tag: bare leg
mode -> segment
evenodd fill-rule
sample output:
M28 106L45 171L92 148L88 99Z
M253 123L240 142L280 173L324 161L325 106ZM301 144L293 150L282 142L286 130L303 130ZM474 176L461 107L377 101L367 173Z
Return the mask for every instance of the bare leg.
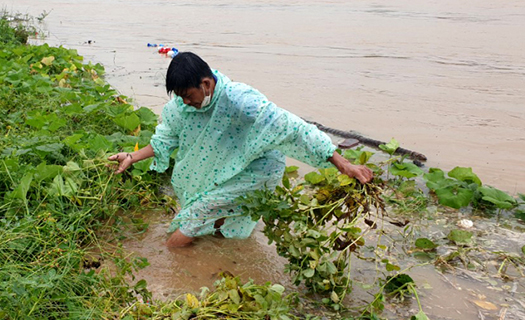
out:
M180 230L176 230L170 237L166 243L167 247L170 248L184 247L189 245L193 242L194 238L185 236L185 235L180 232Z
M213 235L224 238L223 234L221 233L220 228L224 223L225 222L225 218L222 218L214 222L215 234Z

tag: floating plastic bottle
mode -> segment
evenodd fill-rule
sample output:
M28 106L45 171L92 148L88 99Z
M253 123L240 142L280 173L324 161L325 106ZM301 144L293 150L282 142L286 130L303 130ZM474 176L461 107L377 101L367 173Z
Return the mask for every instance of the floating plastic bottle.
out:
M178 50L176 48L172 48L171 51L168 52L168 56L172 57L171 58L175 57L178 53Z
M157 50L159 54L165 54L171 58L175 57L179 52L177 48L168 46L169 45L157 44L148 43L147 46L150 47L157 47Z

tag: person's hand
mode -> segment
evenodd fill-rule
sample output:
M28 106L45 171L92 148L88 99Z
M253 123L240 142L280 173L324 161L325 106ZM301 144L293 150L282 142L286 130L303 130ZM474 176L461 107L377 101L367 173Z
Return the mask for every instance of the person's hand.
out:
M354 177L362 183L364 184L369 182L373 179L373 174L372 170L367 167L363 165L354 165L348 162L348 163L343 164L340 168L338 168L340 172L347 175L351 178Z
M355 165L351 163L346 159L336 152L334 152L332 157L329 158L328 161L335 165L339 171L343 174L345 174L351 178L355 177L359 181L364 184L369 182L373 179L373 174L372 170L367 167L363 165Z
M130 153L121 152L121 153L116 154L109 157L108 160L113 161L117 161L119 162L118 166L115 171L116 174L119 174L123 172L128 168L134 163L132 154Z

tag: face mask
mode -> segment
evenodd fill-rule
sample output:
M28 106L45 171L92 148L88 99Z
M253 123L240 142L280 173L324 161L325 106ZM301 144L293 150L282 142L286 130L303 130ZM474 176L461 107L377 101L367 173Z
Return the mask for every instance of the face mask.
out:
M203 108L209 105L211 101L211 93L208 95L205 94L204 86L201 85L201 86L203 90L204 98L201 104L201 108Z

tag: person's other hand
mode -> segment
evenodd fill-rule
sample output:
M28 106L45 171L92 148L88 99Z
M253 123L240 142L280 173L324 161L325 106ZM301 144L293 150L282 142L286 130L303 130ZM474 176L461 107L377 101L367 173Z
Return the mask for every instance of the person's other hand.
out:
M128 168L134 163L132 154L130 153L121 152L121 153L116 154L109 157L108 160L113 161L117 161L119 162L118 166L115 171L116 174L119 174L123 172Z
M339 168L340 172L347 175L351 178L354 177L362 183L364 184L369 182L373 179L373 174L372 170L367 167L363 165L354 165L350 163L344 163L341 168Z
M339 154L338 152L334 151L333 156L328 159L328 161L335 165L339 171L343 174L345 174L351 178L355 178L359 181L364 184L369 182L373 179L373 174L372 170L367 167L363 165L355 165L351 163L346 159Z

